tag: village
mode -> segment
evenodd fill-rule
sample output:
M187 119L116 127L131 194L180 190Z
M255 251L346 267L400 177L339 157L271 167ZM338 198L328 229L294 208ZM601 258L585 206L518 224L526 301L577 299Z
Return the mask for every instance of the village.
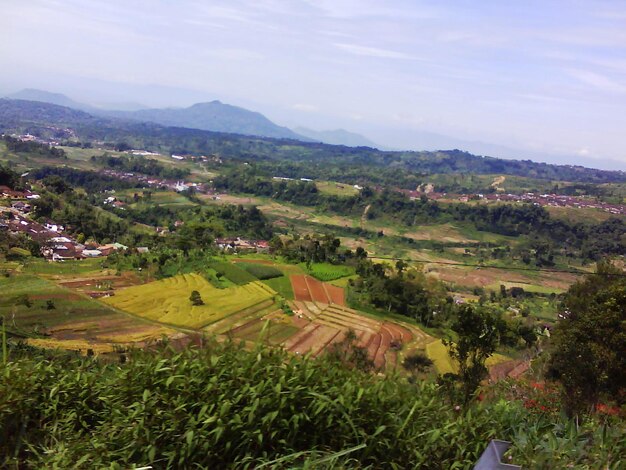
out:
M101 245L92 243L82 244L66 232L64 227L48 220L44 225L31 219L28 215L31 210L31 206L21 201L11 203L11 207L0 207L0 230L5 230L15 237L21 234L27 235L40 245L43 257L51 261L77 260L81 259L107 256L116 250L124 250L129 248L119 243L113 243Z
M597 200L597 198L590 196L573 196L553 194L541 194L530 192L519 194L504 193L472 194L458 194L439 192L426 192L410 190L398 189L398 191L406 195L412 200L420 199L423 196L433 200L456 201L465 203L473 200L491 203L496 202L509 202L530 203L545 207L562 207L595 209L607 212L613 215L626 215L626 205L620 204L612 204Z
M101 245L96 243L82 243L67 232L65 227L50 220L40 223L32 219L30 215L33 208L28 201L41 197L30 190L14 191L5 186L0 186L0 198L10 202L10 207L0 206L0 231L7 231L11 236L27 235L41 246L41 255L46 259L53 262L69 260L77 260L89 258L105 257L115 251L128 250L127 246L115 242ZM241 253L248 252L269 253L269 242L265 240L251 240L239 237L229 238L218 238L214 241L219 250L228 253ZM103 202L122 209L123 204L114 197L110 196ZM136 247L137 252L144 253L150 250L146 247ZM177 221L175 227L183 225L183 221ZM156 233L160 232L157 226Z

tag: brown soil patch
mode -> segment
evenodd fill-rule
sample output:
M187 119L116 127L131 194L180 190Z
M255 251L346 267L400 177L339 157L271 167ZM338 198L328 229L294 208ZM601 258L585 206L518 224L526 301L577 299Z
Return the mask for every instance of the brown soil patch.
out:
M329 304L330 302L327 295L322 282L316 279L309 276L305 276L305 280L308 287L309 292L313 301L320 303Z
M324 283L324 286L329 297L332 303L344 306L346 305L345 300L345 290L342 288L328 283Z
M290 278L294 294L295 300L302 301L312 301L311 295L308 288L305 275L291 275Z

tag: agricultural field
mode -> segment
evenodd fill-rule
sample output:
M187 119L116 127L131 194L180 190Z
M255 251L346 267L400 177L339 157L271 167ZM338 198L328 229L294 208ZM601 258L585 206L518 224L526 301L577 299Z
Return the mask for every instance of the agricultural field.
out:
M66 275L74 276L78 274L83 275L90 275L102 272L103 259L94 258L82 260L68 260L61 263L52 263L40 258L32 258L24 263L23 271L30 274L39 275L53 278ZM111 270L110 274L114 274Z
M475 287L481 287L492 290L498 290L501 284L522 287L530 292L545 293L558 293L568 289L570 285L574 283L579 276L575 274L508 270L485 267L446 266L439 264L427 265L425 267L425 272L449 284L455 290L471 289Z
M175 334L175 331L162 325L156 325L114 310L75 291L61 287L53 282L36 276L26 274L0 278L0 315L4 315L8 327L15 333L26 338L34 344L44 344L62 348L101 351L111 351L117 346L126 346L130 344L141 344Z
M354 269L351 267L343 265L336 265L328 263L311 263L309 266L302 263L299 265L303 271L321 281L332 281L344 277L354 275Z
M174 191L153 191L150 197L150 203L161 206L169 206L176 207L187 206L191 206L196 205L184 196Z
M267 259L263 259L243 257L232 259L235 264L253 275L279 294L282 297L287 300L294 300L294 295L289 274L295 272L300 273L301 271L298 266L277 262ZM270 274L270 278L262 279Z
M352 185L348 184L335 182L331 181L316 181L315 184L318 190L323 193L331 195L340 196L353 196L359 193L359 190Z
M626 217L622 215L615 215L600 209L583 207L557 207L549 206L545 208L549 212L550 216L556 219L565 220L572 223L585 223L589 222L600 223L612 217L615 217L624 219Z
M426 352L429 358L433 361L438 373L443 375L447 373L457 373L458 365L452 360L448 354L448 350L440 338L431 342L426 345ZM510 358L501 354L496 353L487 359L486 366L491 367L510 360Z
M283 276L282 271L270 265L255 263L240 263L239 265L245 270L253 276L260 280L267 280Z
M223 262L215 261L208 266L215 271L218 278L224 277L234 284L241 286L258 280L255 276L246 270L234 264L225 261Z
M321 282L317 279L304 275L292 275L290 279L292 284L295 299L301 301L313 301L318 303L331 304L335 304L345 306L345 298L344 289L328 283Z
M183 274L174 277L138 286L131 287L119 291L113 296L102 300L108 304L119 309L146 319L169 325L192 329L200 329L231 315L272 299L277 293L259 281L250 282L244 285L222 289L218 289L211 285L203 276L196 274ZM190 299L191 291L198 291L204 305L193 305Z

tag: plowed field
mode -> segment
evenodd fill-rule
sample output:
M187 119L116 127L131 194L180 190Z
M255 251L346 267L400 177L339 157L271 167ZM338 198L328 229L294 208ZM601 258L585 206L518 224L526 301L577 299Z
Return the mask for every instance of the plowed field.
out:
M312 301L317 303L345 305L344 289L330 284L322 282L308 275L292 275L290 277L294 293L295 300L302 301Z

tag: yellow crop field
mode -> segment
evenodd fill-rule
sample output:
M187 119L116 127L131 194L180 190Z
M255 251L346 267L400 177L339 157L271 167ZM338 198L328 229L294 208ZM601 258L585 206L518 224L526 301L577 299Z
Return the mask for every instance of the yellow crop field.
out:
M224 289L214 288L203 276L196 274L184 274L170 278L127 288L118 291L114 296L102 300L108 304L114 307L145 318L151 320L177 326L198 329L259 303L272 298L277 293L261 282L253 282L240 286L236 286ZM199 292L204 305L193 306L190 300L190 295L194 290Z
M41 348L54 349L62 349L66 350L79 351L83 354L87 354L87 352L90 348L95 354L113 352L115 348L115 344L97 343L91 342L87 340L66 340L56 339L34 338L29 338L25 341L30 345Z
M442 375L448 373L456 373L458 368L457 364L451 360L448 354L448 350L441 340L436 340L426 345L426 351L429 358L433 361L438 373ZM503 355L496 353L487 359L486 365L491 366L510 359Z

